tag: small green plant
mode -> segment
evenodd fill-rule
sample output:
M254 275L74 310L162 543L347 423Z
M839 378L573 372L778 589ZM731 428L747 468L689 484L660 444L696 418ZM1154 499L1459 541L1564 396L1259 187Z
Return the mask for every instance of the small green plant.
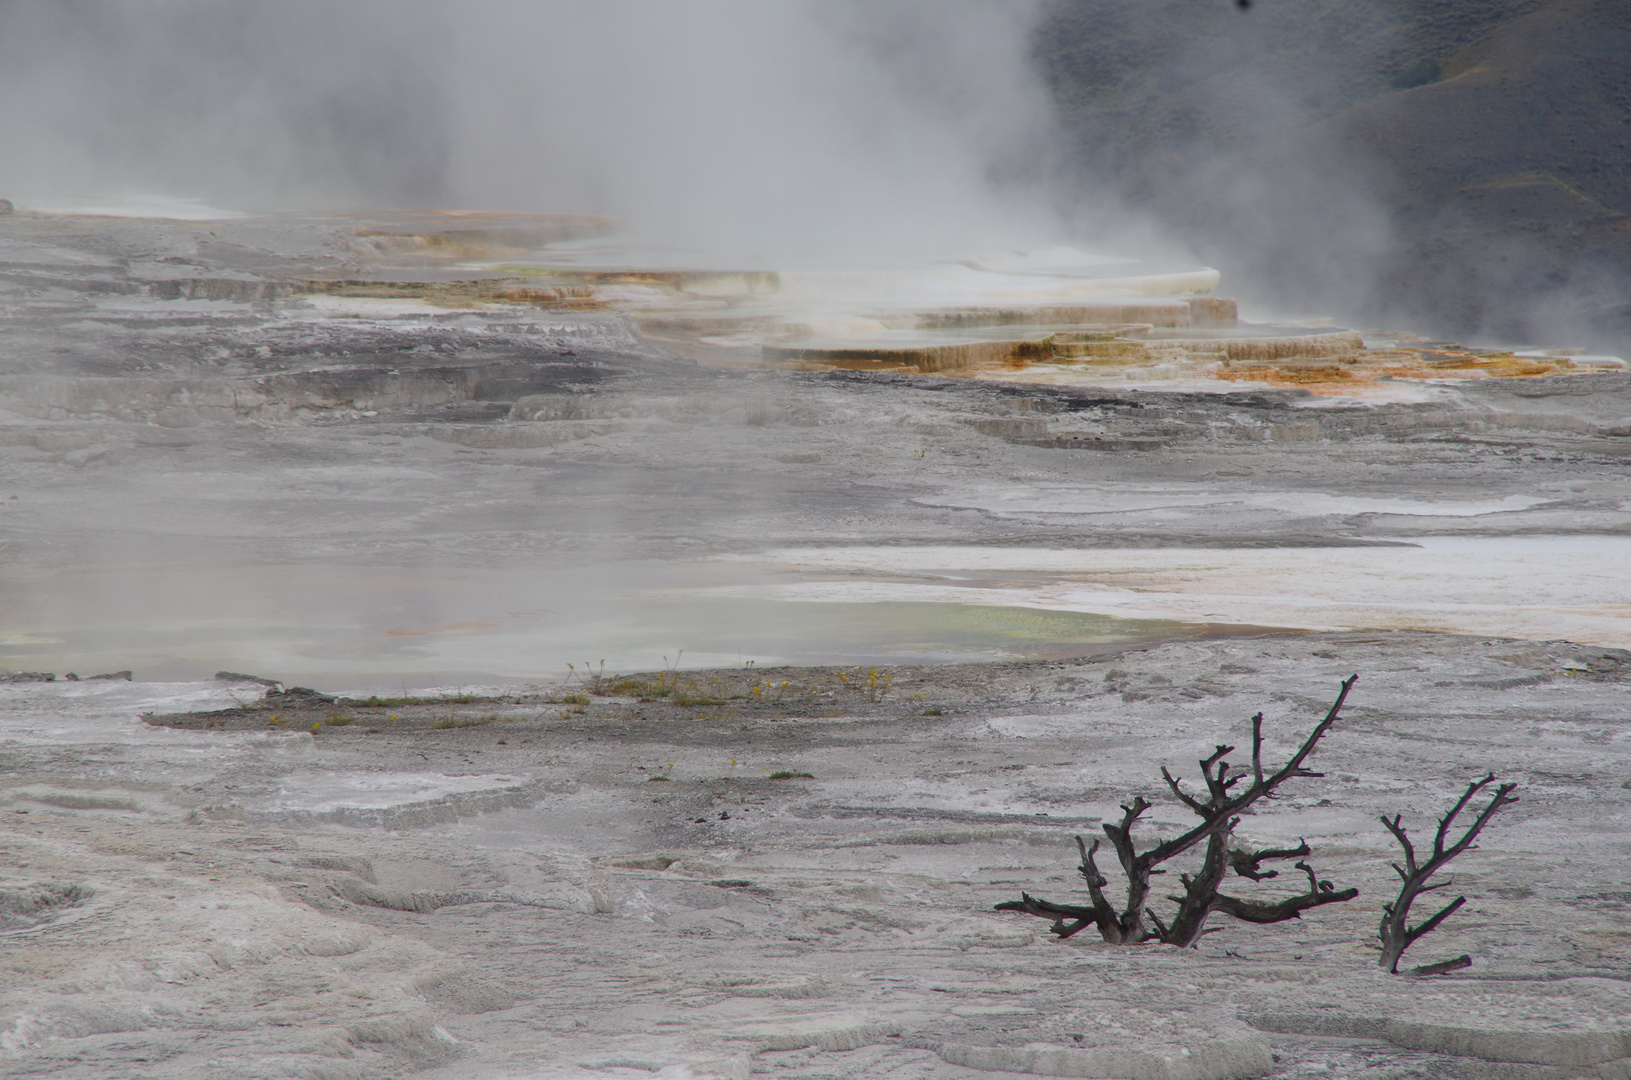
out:
M754 685L750 691L750 695L758 703L780 703L791 685L791 681L783 681L777 684L769 679Z
M354 718L339 712L331 712L326 715L324 721L327 725L335 727L349 726L355 722Z
M666 696L666 691L656 684L644 682L633 678L619 678L615 681L608 681L607 685L598 688L594 691L597 695L608 696L623 696L634 697L641 701L650 700L658 696Z
M937 707L931 707L923 710L922 716L942 716L944 711Z
M432 725L432 730L447 730L458 726L456 721L452 716L435 721Z
M666 782L670 781L670 777L666 775L656 775L648 778L648 782Z
M579 693L564 695L558 699L560 703L564 704L583 705L589 704L591 700L588 695Z
M641 701L668 699L679 705L712 705L721 703L721 698L705 690L697 680L688 680L682 684L678 673L668 670L657 674L653 679L619 678L614 682L608 680L609 684L605 689L597 692L612 695L632 696ZM717 678L710 682L715 685L720 684Z
M855 679L841 671L835 670L832 674L842 684L842 688L849 688L860 690L869 702L880 702L891 690L893 673L873 667L865 670L864 678L861 669L857 669Z
M598 670L593 667L589 661L584 661L582 677L592 693L601 693L600 687L605 680L604 667L606 661L601 659ZM569 685L574 679L579 677L576 664L568 663L569 672L568 681Z
M365 734L376 734L381 733L382 729L378 727L372 727L367 729L366 730Z
M810 779L814 779L813 775L807 772L802 772L783 770L778 770L770 774L768 779L773 780L781 780L805 778Z
M422 704L422 699L408 696L385 698L373 695L365 699L344 699L346 704L360 708L383 708L398 707Z

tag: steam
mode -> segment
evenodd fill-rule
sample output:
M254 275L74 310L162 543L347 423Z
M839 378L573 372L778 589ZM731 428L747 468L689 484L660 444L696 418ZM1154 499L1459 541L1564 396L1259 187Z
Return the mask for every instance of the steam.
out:
M438 205L613 215L643 234L740 252L853 258L961 250L1055 231L1043 193L1051 120L1049 97L1029 61L1030 36L1040 16L1039 0L690 0L686 3L384 0L302 0L224 5L203 0L8 5L0 14L0 89L11 134L0 167L0 190L42 193L185 195L240 208Z
M1627 264L1614 217L1627 209L1615 143L1574 125L1600 124L1613 131L1619 115L1602 103L1623 92L1619 67L1589 51L1588 42L1621 40L1607 7L1537 5L1504 2L1435 4L1431 15L1385 0L1354 0L1332 5L1184 0L1055 0L1036 32L1038 59L1061 104L1061 141L1071 148L1073 182L1059 189L1080 234L1108 235L1117 223L1100 224L1114 196L1185 241L1197 260L1222 270L1225 291L1250 304L1251 315L1327 313L1345 321L1499 344L1597 345L1615 352L1631 346ZM1540 173L1572 210L1553 214L1536 203L1511 217L1484 204L1478 185L1532 184ZM1487 64L1485 83L1462 79Z
M1045 150L1049 103L1027 57L1036 4L914 0L878 5L730 0L654 5L634 0L548 6L513 1L481 8L484 26L531 25L536 33L477 37L467 24L460 36L462 69L508 71L509 93L497 97L479 81L456 85L457 145L450 174L453 191L490 205L535 205L611 214L679 242L817 255L945 249L1024 231L1030 193L1019 183L1002 184L993 163L1035 157Z
M1134 220L1160 221L1162 230L1144 238L1147 244L1165 244L1164 234L1181 236L1194 258L1223 270L1227 292L1253 304L1256 315L1324 313L1346 315L1363 306L1371 283L1397 241L1385 197L1386 177L1339 130L1309 123L1309 99L1336 96L1344 78L1381 64L1378 56L1344 57L1337 72L1287 55L1287 40L1308 16L1293 8L1161 0L1139 5L1110 0L1062 0L1051 8L1037 44L1041 66L1067 105L1060 138L1071 147L1074 183L1061 190L1080 233L1113 233L1119 222L1103 220L1113 194L1135 210ZM1380 8L1373 0L1352 0L1337 21L1362 24Z
M642 235L749 263L867 265L1057 244L1211 264L1258 315L1310 311L1441 332L1574 337L1581 322L1624 328L1624 266L1606 254L1559 261L1512 231L1423 210L1356 133L1354 106L1435 78L1444 43L1417 46L1383 0L1354 0L1315 18L1303 6L1171 0L371 0L62 0L0 5L0 103L8 136L0 161L0 195L182 195L241 209L443 206L613 215ZM1499 24L1510 5L1464 5L1443 17L1465 44ZM1425 270L1447 250L1447 272Z
M15 192L60 195L165 195L194 197L229 206L283 206L373 198L388 203L435 200L444 194L446 104L433 76L436 14L422 5L356 0L338 6L313 0L223 5L191 0L69 2L8 5L0 11L0 92L11 137L0 167L0 184Z

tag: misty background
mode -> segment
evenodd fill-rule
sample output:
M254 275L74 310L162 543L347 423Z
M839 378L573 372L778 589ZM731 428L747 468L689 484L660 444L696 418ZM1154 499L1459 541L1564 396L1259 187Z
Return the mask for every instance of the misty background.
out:
M1358 326L1389 326L1495 342L1631 350L1631 9L1621 0L1257 0L1244 8L1235 0L604 0L600 3L281 0L224 4L195 0L12 0L0 6L0 103L8 134L0 154L0 196L167 194L239 209L458 207L614 214L639 233L754 258L874 262L1061 242L1160 259L1196 259L1224 270L1224 288L1262 314L1328 314Z

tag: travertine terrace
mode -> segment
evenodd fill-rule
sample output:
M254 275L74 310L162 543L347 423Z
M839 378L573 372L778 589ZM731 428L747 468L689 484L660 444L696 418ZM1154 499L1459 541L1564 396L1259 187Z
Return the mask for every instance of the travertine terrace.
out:
M0 226L0 753L0 1075L60 1077L979 1078L1038 1075L1184 1080L1318 1076L1622 1080L1631 1075L1631 936L1624 868L1631 856L1631 479L1631 379L1612 358L1501 352L1319 325L1244 325L1206 269L1125 266L1062 251L984 257L884 276L732 265L630 248L601 219L439 214L172 220L31 212L25 203ZM1360 680L1305 780L1240 825L1254 844L1311 844L1321 872L1360 895L1273 927L1222 923L1193 950L1051 941L1041 920L991 909L1021 892L1077 897L1076 844L1136 793L1152 797L1150 835L1166 835L1190 816L1163 798L1160 765L1182 776L1262 709L1271 748L1282 754L1354 673ZM1467 907L1408 955L1416 964L1466 952L1473 966L1432 980L1389 976L1376 968L1379 905L1396 890L1382 814L1402 813L1418 835L1476 775L1518 782L1520 798L1452 868Z
M1334 326L1241 323L1234 300L1214 295L1220 276L1206 268L1150 265L1061 248L924 264L916 269L865 272L714 266L708 253L647 247L619 238L604 219L429 214L370 222L353 228L355 263L346 273L294 280L295 291L354 297L422 297L445 303L492 301L523 302L550 308L623 311L647 334L704 364L825 370L1006 375L1033 365L1048 365L1035 377L1073 381L1111 376L1130 380L1217 379L1348 389L1375 379L1539 375L1624 367L1616 358L1580 356L1565 348L1517 354L1390 334L1369 350L1360 334Z

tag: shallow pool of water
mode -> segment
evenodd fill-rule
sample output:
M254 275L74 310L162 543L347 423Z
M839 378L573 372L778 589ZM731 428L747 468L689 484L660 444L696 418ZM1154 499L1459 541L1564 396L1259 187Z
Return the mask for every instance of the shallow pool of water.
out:
M0 612L0 668L91 674L132 668L139 679L187 679L228 670L332 688L401 688L562 677L590 662L623 671L679 666L930 663L1077 655L1114 645L1225 632L1204 622L1130 617L1012 605L904 600L837 602L721 594L763 581L758 567L699 567L693 564L620 564L614 572L588 567L446 570L285 565L192 569L131 569L16 577L1 583L13 601Z

